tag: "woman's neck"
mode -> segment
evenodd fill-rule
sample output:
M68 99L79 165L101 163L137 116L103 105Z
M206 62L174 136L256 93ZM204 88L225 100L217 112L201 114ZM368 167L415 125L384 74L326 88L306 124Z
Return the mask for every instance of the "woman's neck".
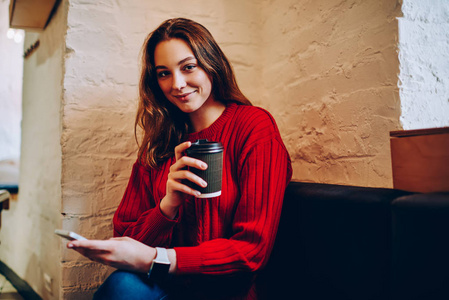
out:
M204 103L202 107L195 111L189 114L190 121L193 128L193 132L198 132L209 127L211 125L219 118L226 108L226 105L222 102L210 99Z

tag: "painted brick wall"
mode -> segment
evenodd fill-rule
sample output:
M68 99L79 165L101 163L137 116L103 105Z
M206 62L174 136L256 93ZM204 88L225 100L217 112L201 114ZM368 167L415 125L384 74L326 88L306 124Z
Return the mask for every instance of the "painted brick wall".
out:
M61 147L62 151L62 200L63 228L76 231L89 238L104 239L112 236L112 216L122 196L135 160L137 147L134 139L133 128L138 93L139 65L139 52L147 34L167 18L181 16L195 19L209 28L234 63L240 82L249 94L259 90L256 83L260 80L253 67L257 59L257 23L253 2L227 1L197 1L193 2L167 1L162 2L146 1L90 1L74 0L68 2L68 18L67 25ZM75 252L62 249L62 284L60 292L60 299L91 299L92 293L112 270L84 259ZM248 53L247 46L253 50Z
M392 187L389 139L389 131L399 129L399 113L400 104L398 96L397 75L399 68L397 54L397 18L400 13L399 1L384 0L352 1L335 1L280 1L268 2L263 11L262 38L264 53L262 77L265 93L262 103L275 115L293 161L294 180L380 187Z
M443 0L426 1L416 0L403 0L403 15L399 20L400 95L402 112L400 119L404 129L417 129L449 126L449 1Z

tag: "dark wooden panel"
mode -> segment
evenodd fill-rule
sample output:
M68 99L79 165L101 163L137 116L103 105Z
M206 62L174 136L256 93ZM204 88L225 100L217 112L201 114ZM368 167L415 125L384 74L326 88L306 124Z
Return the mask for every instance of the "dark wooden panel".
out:
M408 132L404 131L403 134L397 134L391 137L391 153L392 159L393 181L394 188L417 192L434 192L449 191L449 131L445 130L437 129L432 132L432 130L414 131Z

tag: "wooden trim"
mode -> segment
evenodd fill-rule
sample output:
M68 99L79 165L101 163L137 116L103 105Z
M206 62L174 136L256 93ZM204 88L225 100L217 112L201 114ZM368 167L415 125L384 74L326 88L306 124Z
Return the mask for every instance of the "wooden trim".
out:
M29 286L27 282L22 279L12 270L5 264L1 261L0 262L0 273L6 277L16 289L21 296L25 299L30 300L42 300L42 298Z
M12 17L14 13L15 5L16 0L15 2L15 0L11 0L10 2L9 9L9 24L11 27Z
M60 4L61 0L56 0L50 13L46 23L44 27L45 29L50 22L53 16L56 12Z
M449 132L449 127L441 127L439 128L429 128L425 129L407 130L391 131L390 133L390 137L405 137L423 135L444 134L448 134Z
M10 15L9 18L9 28L26 29L43 30L48 24L56 9L59 2L58 0L42 0L38 1L34 0L11 0L10 5L9 11Z

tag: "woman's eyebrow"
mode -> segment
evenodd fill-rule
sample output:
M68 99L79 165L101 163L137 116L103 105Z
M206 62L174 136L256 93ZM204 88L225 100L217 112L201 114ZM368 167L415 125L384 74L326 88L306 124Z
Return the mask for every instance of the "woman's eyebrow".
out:
M178 63L178 65L180 65L186 62L187 61L194 59L196 58L193 56L189 56L185 58Z
M181 65L186 62L193 59L194 61L195 57L193 56L189 56L185 58L178 62L178 65ZM161 65L159 65L154 68L156 69L165 69L168 67Z

